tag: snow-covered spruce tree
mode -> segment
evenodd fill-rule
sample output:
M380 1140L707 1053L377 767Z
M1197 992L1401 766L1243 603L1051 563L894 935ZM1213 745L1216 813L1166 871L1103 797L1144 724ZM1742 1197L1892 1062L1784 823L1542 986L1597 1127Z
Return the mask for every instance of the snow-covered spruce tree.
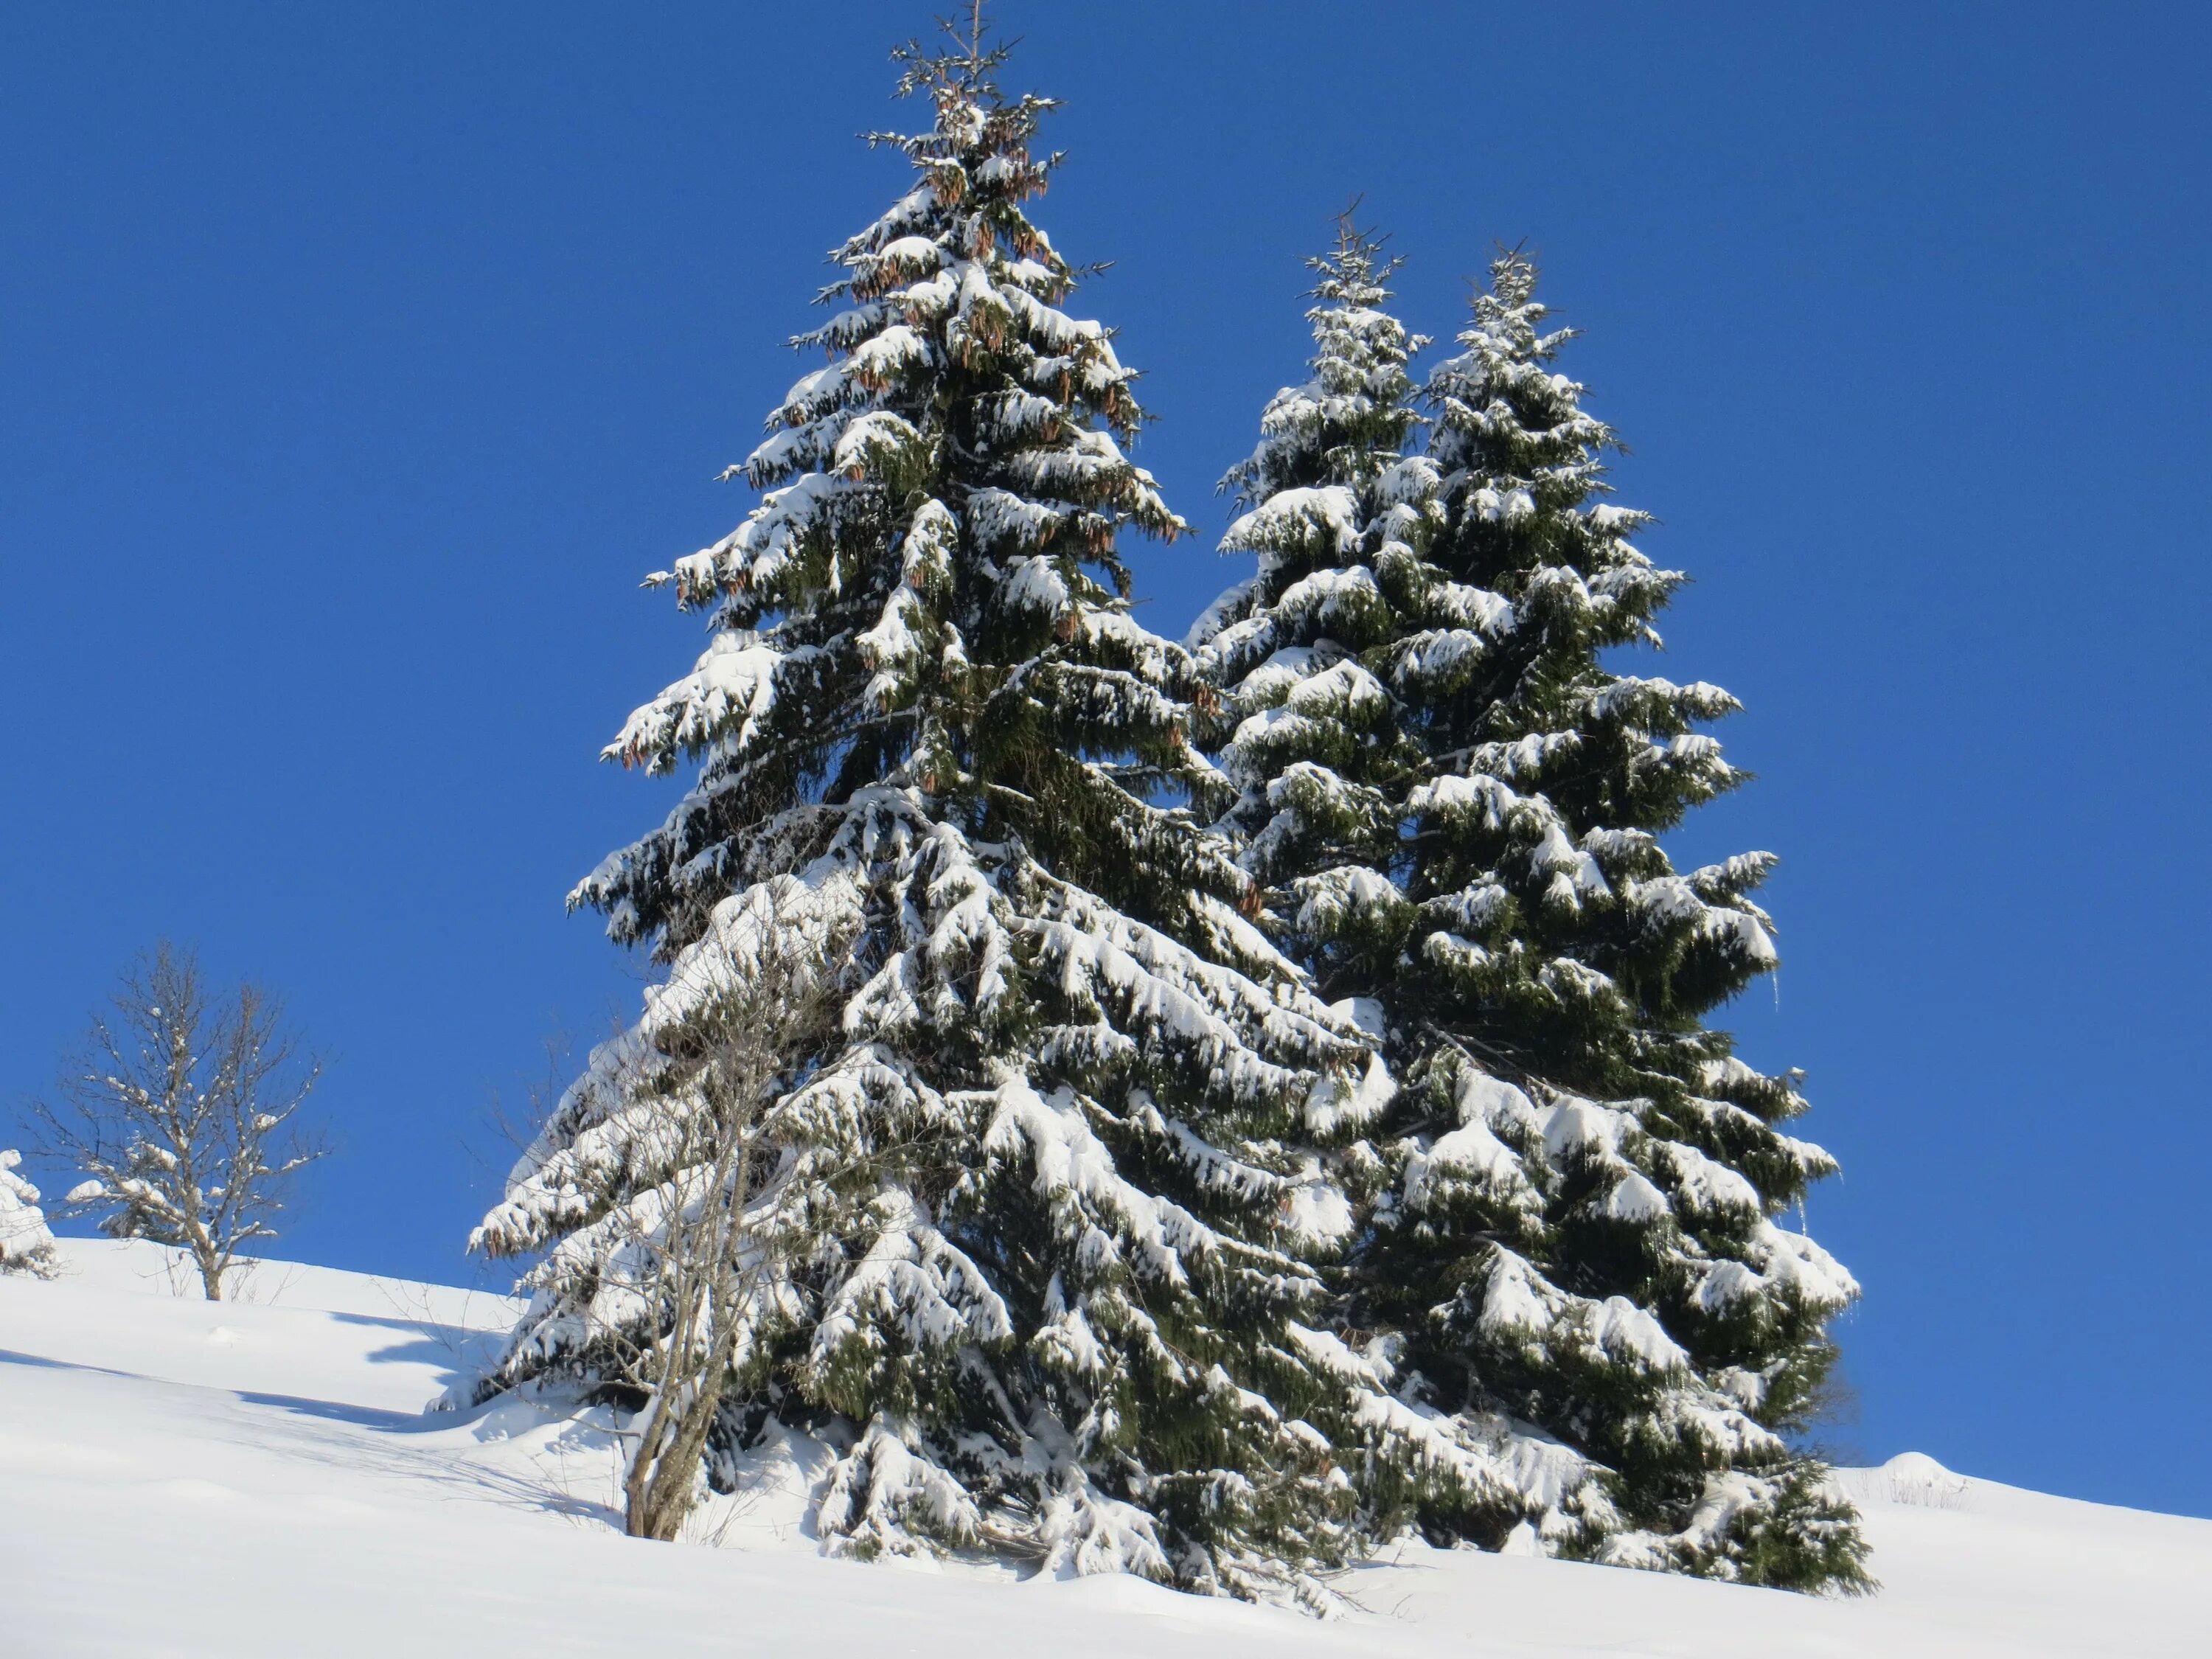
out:
M1832 1257L1778 1219L1832 1163L1775 1126L1804 1109L1792 1077L1756 1073L1704 1018L1776 963L1766 918L1747 896L1773 862L1759 854L1677 874L1656 837L1741 778L1698 726L1736 706L1717 688L1613 673L1599 653L1641 641L1682 576L1654 568L1627 539L1649 517L1605 503L1602 457L1616 441L1549 362L1570 334L1541 332L1531 264L1500 258L1458 355L1430 376L1434 429L1425 455L1398 453L1417 421L1371 249L1351 246L1327 266L1314 386L1271 404L1259 451L1231 479L1252 503L1224 545L1259 555L1260 574L1203 618L1193 642L1224 688L1226 828L1272 899L1268 917L1328 997L1371 999L1399 1091L1385 1124L1349 1160L1370 1214L1339 1317L1393 1359L1410 1395L1492 1425L1500 1417L1547 1431L1589 1461L1610 1499L1540 1528L1559 1552L1808 1589L1865 1582L1854 1515L1789 1443L1834 1358L1823 1326L1857 1291ZM1430 1532L1497 1544L1502 1516L1421 1516Z
M59 1268L56 1243L39 1206L40 1194L36 1188L15 1172L21 1164L21 1153L11 1149L0 1151L0 1272L14 1272L48 1278Z
M539 1252L529 1312L479 1395L549 1384L623 1397L604 1356L663 1340L665 1317L624 1261L699 1177L669 1161L699 1103L699 1034L763 953L836 1002L826 1034L791 1048L755 1124L744 1247L757 1253L731 1360L731 1401L708 1443L711 1480L774 1419L817 1435L838 1452L817 1515L829 1547L864 1554L987 1547L1061 1571L1132 1571L1188 1588L1273 1599L1325 1600L1313 1575L1360 1544L1350 1462L1392 1471L1367 1483L1425 1492L1501 1483L1500 1460L1388 1394L1369 1362L1316 1327L1322 1258L1345 1239L1350 1209L1309 1145L1354 1129L1385 1094L1370 1043L1237 914L1251 884L1188 814L1150 803L1200 765L1183 742L1188 659L1133 622L1115 538L1125 528L1173 536L1182 527L1123 449L1141 416L1106 330L1061 311L1077 275L1027 216L1054 166L1029 151L1048 100L1002 97L991 81L1000 56L973 43L951 56L905 51L902 90L932 100L928 131L889 138L919 174L909 194L834 253L833 319L799 341L830 358L794 386L740 473L766 495L743 526L673 572L680 604L713 610L714 640L694 671L634 714L609 754L657 770L699 758L699 781L660 829L606 861L574 896L670 964L636 1028L600 1050L553 1114L473 1242L500 1256Z

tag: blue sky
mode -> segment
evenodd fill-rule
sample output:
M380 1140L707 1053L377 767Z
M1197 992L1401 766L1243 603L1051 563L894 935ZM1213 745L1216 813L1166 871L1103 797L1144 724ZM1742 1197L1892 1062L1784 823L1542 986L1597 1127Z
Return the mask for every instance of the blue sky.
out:
M2208 981L2206 564L2208 137L2197 78L2212 46L2203 8L1950 6L1044 5L1003 8L1024 43L1008 78L1066 100L1051 137L1071 157L1040 217L1072 258L1116 262L1082 297L1121 337L1158 419L1139 451L1200 536L1133 555L1152 626L1174 633L1237 571L1210 552L1226 509L1212 488L1305 351L1300 261L1355 192L1407 258L1402 307L1414 325L1448 336L1495 240L1528 243L1560 315L1589 331L1565 364L1631 441L1620 498L1661 515L1647 550L1697 578L1674 611L1662 672L1727 684L1749 705L1721 734L1761 780L1685 829L1682 857L1772 848L1783 973L1732 1013L1753 1060L1808 1069L1812 1133L1843 1158L1810 1220L1868 1287L1842 1332L1862 1410L1836 1438L1873 1457L1917 1447L1968 1473L2109 1500L2212 1514L2200 1043ZM628 709L689 665L697 632L635 580L729 528L749 498L713 481L799 367L778 343L807 321L824 251L903 188L899 164L851 136L896 120L885 49L927 22L923 5L12 7L0 33L0 702L14 712L0 823L0 1106L36 1091L130 954L161 933L198 941L211 968L278 985L332 1060L325 1102L344 1149L311 1189L284 1251L385 1273L495 1278L459 1254L508 1158L491 1106L523 1113L550 1036L588 1042L633 1004L642 969L561 906L571 883L664 811L669 790L592 762Z

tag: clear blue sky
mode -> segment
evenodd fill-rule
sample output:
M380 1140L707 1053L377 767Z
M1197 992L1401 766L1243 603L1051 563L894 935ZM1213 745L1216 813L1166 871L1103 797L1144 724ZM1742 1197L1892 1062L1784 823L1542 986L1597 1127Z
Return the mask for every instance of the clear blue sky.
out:
M1003 8L1024 43L1010 78L1067 100L1052 137L1072 157L1042 217L1073 258L1117 262L1083 297L1122 337L1158 417L1139 452L1200 536L1135 558L1153 626L1176 633L1224 580L1215 481L1304 356L1300 259L1355 191L1409 258L1403 306L1415 325L1448 335L1495 239L1537 249L1554 305L1589 332L1567 364L1632 441L1621 499L1661 514L1648 550L1697 577L1674 614L1664 672L1728 684L1750 706L1722 734L1761 781L1689 827L1683 854L1774 848L1784 972L1734 1013L1753 1059L1809 1069L1813 1133L1844 1159L1810 1218L1868 1288L1842 1333L1863 1413L1838 1437L1871 1456L1918 1447L1967 1472L2112 1501L2212 1513L2202 1032L2206 1024L2208 228L2204 7L1026 3ZM10 6L0 33L0 698L11 716L0 826L0 1100L35 1090L131 953L162 933L200 942L211 967L276 984L332 1058L326 1101L343 1141L283 1249L343 1267L447 1279L507 1157L487 1117L544 1074L546 1036L593 1037L634 1002L640 968L561 906L570 883L663 811L669 791L592 762L629 708L689 665L697 632L635 580L729 528L749 498L711 482L800 367L778 343L807 320L823 252L905 186L900 166L851 136L896 120L884 50L927 23L927 5L108 6Z

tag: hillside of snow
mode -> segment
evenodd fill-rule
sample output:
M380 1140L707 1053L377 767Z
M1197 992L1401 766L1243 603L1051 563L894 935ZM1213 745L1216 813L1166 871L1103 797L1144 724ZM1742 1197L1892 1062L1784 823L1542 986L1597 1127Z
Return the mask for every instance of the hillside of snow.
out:
M1776 1656L2200 1655L2212 1637L2212 1522L2094 1505L1955 1476L1917 1455L1842 1476L1865 1511L1881 1594L1838 1602L1547 1560L1407 1548L1346 1577L1359 1612L1334 1621L1181 1595L1128 1578L1024 1582L1000 1570L862 1565L819 1558L805 1528L805 1457L788 1446L763 1455L750 1489L697 1517L697 1546L642 1545L621 1537L613 1517L617 1458L603 1432L510 1404L466 1415L423 1414L423 1405L495 1346L514 1311L502 1297L276 1263L262 1264L235 1302L199 1302L160 1248L68 1240L64 1276L49 1282L0 1275L0 1651L45 1655L398 1659L398 1656L653 1654L1129 1655L1170 1659L1266 1651L1272 1656Z

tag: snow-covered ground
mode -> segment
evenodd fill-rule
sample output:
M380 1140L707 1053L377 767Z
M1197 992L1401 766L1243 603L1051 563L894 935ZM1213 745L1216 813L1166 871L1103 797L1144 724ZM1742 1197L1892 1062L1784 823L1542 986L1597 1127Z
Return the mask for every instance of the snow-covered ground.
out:
M272 1263L259 1267L238 1302L197 1301L157 1248L66 1241L66 1274L50 1283L0 1275L0 1654L369 1659L489 1654L1052 1655L1218 1659L1264 1650L1272 1656L1828 1656L2199 1655L2212 1650L2212 1522L2094 1505L1958 1477L1913 1455L1844 1476L1865 1511L1882 1593L1840 1603L1551 1561L1411 1548L1347 1577L1346 1590L1365 1611L1331 1622L1180 1595L1127 1578L1023 1583L994 1572L861 1565L819 1559L803 1528L804 1461L786 1451L763 1458L755 1490L700 1517L701 1547L635 1544L611 1525L615 1462L604 1435L510 1406L463 1416L421 1414L422 1406L497 1339L513 1310L501 1297Z

